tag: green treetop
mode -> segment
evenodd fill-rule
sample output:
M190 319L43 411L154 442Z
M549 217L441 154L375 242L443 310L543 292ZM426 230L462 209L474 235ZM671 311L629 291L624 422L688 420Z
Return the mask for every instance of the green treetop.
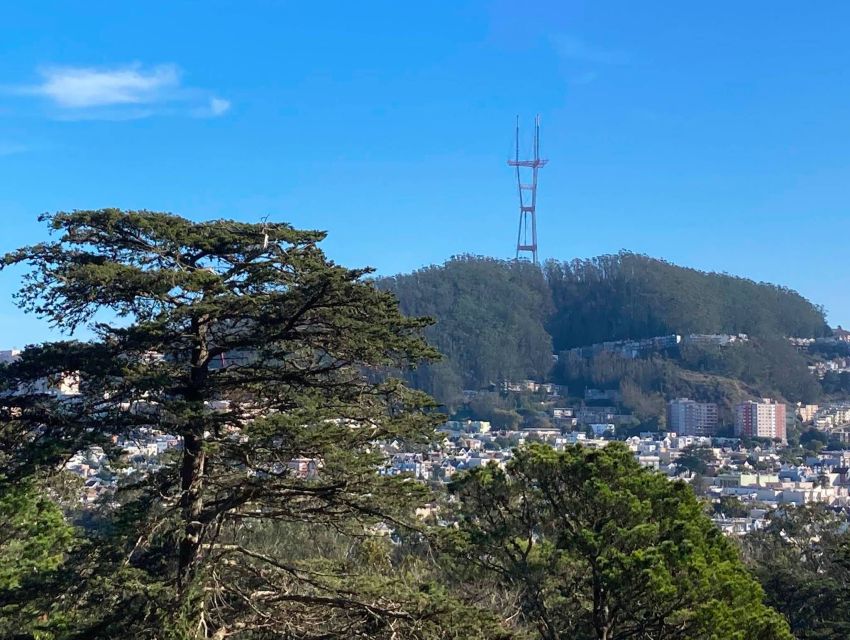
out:
M751 533L745 537L743 546L745 557L764 588L768 601L788 619L794 636L800 640L838 640L850 637L850 611L846 605L850 596L850 538L845 517L822 504L814 504L798 507L786 505L772 513L769 524L762 530Z
M426 320L402 317L394 297L363 280L369 270L344 268L329 261L318 247L324 233L296 230L285 224L251 224L222 220L198 223L160 212L104 210L44 215L55 239L7 254L3 264L30 266L17 300L23 308L67 332L86 326L93 338L32 346L2 372L0 437L10 476L19 477L56 469L75 452L100 444L111 461L119 457L113 437L135 438L148 427L182 438L182 449L162 459L163 468L125 482L102 508L100 523L68 563L64 594L53 602L74 631L67 637L292 637L396 637L404 629L419 630L434 611L428 600L396 583L388 593L374 576L367 582L355 567L328 562L321 566L281 556L281 540L295 530L334 531L356 542L380 525L397 526L424 495L424 488L403 478L385 478L375 472L383 461L374 443L385 440L428 442L435 422L429 399L380 372L405 369L436 354L419 336ZM46 392L43 383L70 373L79 380L79 392L63 396Z
M457 578L485 586L488 593L502 591L502 616L520 623L531 635L546 640L584 639L609 640L790 640L788 628L781 616L762 603L763 593L757 582L748 574L735 549L707 517L689 486L641 467L624 445L616 443L599 450L577 446L559 452L538 444L519 449L503 471L493 464L464 474L450 487L459 500L458 529L444 534L447 552Z
M19 588L33 576L45 572L51 571L61 564L67 546L71 539L71 528L65 523L61 512L49 498L39 492L29 483L16 483L13 487L4 482L0 486L0 586L0 592L8 592Z

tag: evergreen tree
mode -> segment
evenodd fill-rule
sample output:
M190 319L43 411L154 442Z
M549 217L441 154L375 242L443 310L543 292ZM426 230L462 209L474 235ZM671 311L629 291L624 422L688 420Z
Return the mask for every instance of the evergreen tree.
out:
M249 224L223 220L196 223L171 214L109 209L44 215L55 239L7 254L4 265L29 265L18 299L21 306L67 333L85 326L93 337L32 346L2 372L0 437L11 480L53 471L76 452L100 445L121 482L101 507L97 521L44 590L54 589L46 618L55 622L56 637L233 638L440 637L437 617L448 605L410 579L357 564L355 552L380 531L401 527L426 489L405 479L378 475L383 459L375 443L389 439L424 444L431 439L436 418L429 398L380 372L405 369L436 354L419 335L427 320L402 317L394 297L363 280L369 270L343 268L327 260L318 246L324 233L296 230L285 224ZM180 437L182 448L159 459L160 467L140 475L119 474L122 455L114 440L140 438L151 428ZM331 531L348 540L352 555L320 560L308 550L292 554L294 533L306 548ZM53 394L50 385L69 376L80 384L77 392ZM35 565L54 560L36 555Z
M557 350L588 345L609 340L636 339L676 333L743 333L762 337L785 336L814 337L830 334L822 309L817 307L793 290L725 274L701 272L642 255L623 251L619 254L569 262L549 261L544 267L556 311L547 324Z
M743 565L733 544L713 525L689 486L641 467L626 446L616 443L599 450L574 445L560 452L539 444L519 449L504 471L494 464L473 470L451 483L460 510L457 530L443 532L446 553L459 580L487 583L486 593L503 593L501 614L507 619L521 620L543 640L790 640L789 630L780 615L762 603L763 592Z
M700 272L634 253L622 253L563 263L550 261L541 269L529 263L470 256L456 257L444 264L381 280L378 285L396 293L405 314L431 316L437 322L426 330L427 338L446 358L435 366L423 366L408 378L413 385L428 392L453 410L461 404L463 389L481 390L505 379L544 378L550 373L552 353L612 340L639 339L672 334L711 333L749 334L750 343L730 349L689 347L663 354L688 368L709 374L739 379L766 395L780 395L791 401L815 402L821 387L808 371L806 359L787 342L786 336L816 337L830 334L823 310L790 289L723 274ZM569 355L561 353L554 378L569 385L565 362ZM830 390L841 391L834 378L827 381ZM679 374L673 384L688 384ZM645 393L650 387L639 385Z
M410 274L381 280L378 285L394 292L399 298L402 311L409 315L433 317L436 323L425 331L428 339L447 358L436 367L422 368L412 381L447 405L458 404L461 389L484 389L507 379L544 378L551 367L552 342L543 325L551 310L550 294L540 268L528 263L469 256L456 257L442 265L425 268Z
M71 528L65 521L60 510L51 499L28 482L10 483L4 482L0 485L0 553L0 591L7 592L19 588L34 575L55 570L62 562L67 545L71 542Z
M850 535L845 518L820 503L801 507L787 506L772 513L767 528L747 535L743 545L746 559L765 590L768 602L787 618L794 636L800 640L838 640L850 637L850 612L846 606L850 595Z
M65 520L60 509L47 493L46 489L30 480L11 481L3 478L0 482L0 638L28 637L42 626L40 619L45 609L39 600L45 577L50 576L60 569L73 542L73 529Z

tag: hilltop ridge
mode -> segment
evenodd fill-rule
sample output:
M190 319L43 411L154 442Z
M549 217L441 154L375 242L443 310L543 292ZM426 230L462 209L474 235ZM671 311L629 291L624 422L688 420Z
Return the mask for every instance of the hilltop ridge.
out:
M379 280L377 285L395 292L404 314L433 317L436 323L425 331L429 339L445 356L443 361L412 372L411 381L450 407L461 403L463 390L493 389L505 380L530 379L560 383L578 396L585 386L619 388L645 395L633 404L651 406L650 414L663 411L663 398L678 392L715 399L727 407L745 395L774 395L792 402L813 402L823 391L808 368L810 361L787 338L815 339L831 335L823 309L790 288L725 274L704 272L643 255L627 252L568 262L549 261L541 268L529 263L466 255L409 273ZM746 335L746 339L728 348L691 341L648 354L577 355L578 348L606 342L692 334Z

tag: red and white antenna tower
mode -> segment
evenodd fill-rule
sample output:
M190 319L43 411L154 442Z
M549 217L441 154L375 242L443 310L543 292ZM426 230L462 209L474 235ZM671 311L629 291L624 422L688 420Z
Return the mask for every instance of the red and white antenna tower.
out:
M516 168L516 175L520 208L520 212L516 251L516 259L520 259L520 253L531 253L531 259L534 264L538 264L538 250L536 220L537 188L538 184L538 170L547 164L547 160L539 158L540 115L536 115L535 120L535 125L533 149L533 159L525 160L520 160L520 137L519 116L517 116L515 158L508 161L508 165ZM526 178L530 178L530 182L523 182L523 173L526 173ZM521 171L522 168L531 169L530 173Z

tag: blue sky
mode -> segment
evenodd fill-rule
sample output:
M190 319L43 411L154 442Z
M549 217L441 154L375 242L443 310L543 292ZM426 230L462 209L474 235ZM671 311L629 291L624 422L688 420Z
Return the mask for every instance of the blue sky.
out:
M348 265L370 265L387 274L436 263L461 252L512 258L518 214L512 175L505 162L511 150L515 114L529 124L536 112L543 117L543 153L551 162L541 173L538 212L541 256L568 259L629 249L693 266L789 285L828 309L830 322L850 325L850 275L845 267L850 235L850 4L770 1L683 3L653 1L591 2L242 2L17 2L0 6L0 251L40 240L45 231L34 219L43 211L111 206L167 210L193 218L273 219L330 231L326 249L333 259ZM0 348L50 338L47 326L24 316L10 302L19 272L0 273Z

